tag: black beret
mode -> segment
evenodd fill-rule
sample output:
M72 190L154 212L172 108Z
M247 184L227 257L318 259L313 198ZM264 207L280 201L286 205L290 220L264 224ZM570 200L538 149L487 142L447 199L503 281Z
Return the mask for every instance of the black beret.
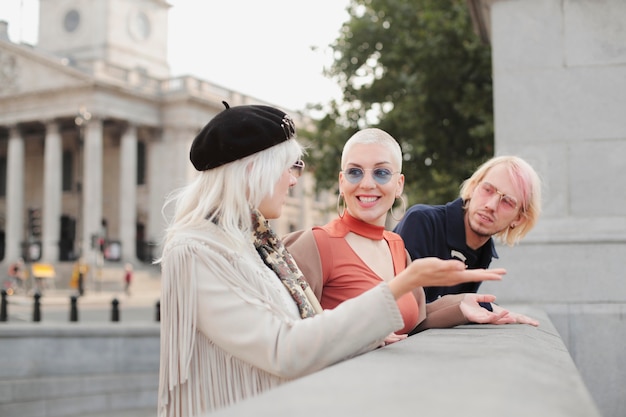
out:
M190 148L190 159L195 168L199 171L209 170L253 154L281 143L295 137L295 127L293 121L286 113L273 107L262 105L246 105L231 107L224 101L226 109L211 119L195 138Z

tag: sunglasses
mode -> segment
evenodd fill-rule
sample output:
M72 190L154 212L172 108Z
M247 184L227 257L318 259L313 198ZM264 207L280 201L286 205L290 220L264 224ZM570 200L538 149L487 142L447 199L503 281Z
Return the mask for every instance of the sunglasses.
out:
M289 169L289 173L296 178L299 178L302 174L305 167L305 162L301 160L297 160Z
M381 168L365 169L353 167L347 169L342 172L347 181L353 184L356 184L363 180L366 171L372 171L372 176L375 182L381 185L387 184L391 180L393 175L398 172L394 172L387 168Z
M491 199L496 194L498 198L498 207L504 211L508 212L512 212L518 209L519 204L516 198L503 193L496 188L495 186L488 182L484 181L480 183L476 189L479 196L486 199Z

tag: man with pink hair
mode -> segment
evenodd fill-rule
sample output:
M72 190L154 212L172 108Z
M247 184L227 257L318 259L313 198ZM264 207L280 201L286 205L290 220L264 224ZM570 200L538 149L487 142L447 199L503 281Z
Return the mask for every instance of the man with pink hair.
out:
M418 204L409 208L403 218L393 230L403 238L406 247L412 259L435 256L444 259L458 259L464 262L469 269L480 268L488 268L493 258L498 258L494 243L494 237L511 247L521 240L535 225L541 212L541 181L532 166L517 156L497 156L485 162L462 184L459 198L444 205L432 205ZM477 293L481 282L461 284L449 287L424 287L427 304L447 294ZM485 308L496 312L501 308L494 304L484 304ZM528 318L527 323L537 325L536 321ZM518 315L523 321L527 319Z

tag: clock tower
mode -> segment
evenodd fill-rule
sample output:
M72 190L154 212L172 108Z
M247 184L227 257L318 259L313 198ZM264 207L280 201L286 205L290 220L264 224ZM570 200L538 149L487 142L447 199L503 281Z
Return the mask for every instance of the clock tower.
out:
M167 60L168 11L170 6L166 0L40 0L39 36L38 47L59 56L65 57L78 67L91 68L102 62L129 69L138 69L155 78L166 78L170 75Z

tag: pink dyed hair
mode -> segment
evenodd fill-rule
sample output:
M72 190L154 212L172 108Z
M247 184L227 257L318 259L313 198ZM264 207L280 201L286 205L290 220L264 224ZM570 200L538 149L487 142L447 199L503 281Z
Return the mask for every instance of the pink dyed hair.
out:
M541 211L541 180L531 165L521 158L516 156L499 156L490 159L484 163L474 172L472 176L463 182L460 191L460 196L464 202L469 201L474 190L487 174L489 170L498 165L504 164L512 181L522 198L520 205L520 211L521 219L519 224L514 228L507 228L495 235L499 240L508 245L512 246L523 238L535 225L539 218Z

